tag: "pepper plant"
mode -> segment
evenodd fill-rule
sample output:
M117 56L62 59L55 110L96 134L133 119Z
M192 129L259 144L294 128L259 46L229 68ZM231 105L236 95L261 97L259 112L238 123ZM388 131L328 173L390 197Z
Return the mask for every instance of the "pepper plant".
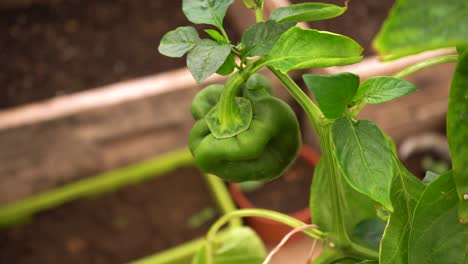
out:
M314 224L319 228L305 229L303 233L323 243L323 253L312 263L468 263L468 105L468 3L463 0L398 0L374 42L375 47L385 61L437 48L457 47L457 55L442 56L417 63L392 76L378 76L362 81L357 75L345 72L334 75L304 74L303 79L318 103L313 102L289 75L290 71L353 64L361 61L363 48L351 38L338 34L299 27L297 23L328 19L342 15L347 9L347 3L343 6L315 2L296 4L276 9L264 20L263 0L243 0L246 8L253 9L257 22L242 33L241 43L232 43L223 26L224 15L234 0L183 0L183 12L192 23L213 26L205 31L210 39L201 39L193 26L180 27L167 33L160 42L159 52L170 57L181 57L187 54L187 66L197 82L201 82L214 73L230 76L224 85L210 85L199 92L193 99L192 112L196 122L191 132L189 147L199 168L231 182L272 179L279 176L296 158L301 142L298 121L289 106L272 95L270 83L258 71L265 68L271 71L304 110L319 139L322 156L315 170L311 187L310 208ZM417 90L415 86L401 78L426 67L445 62L458 62L451 88L447 119L447 133L452 156L453 170L438 177L426 186L408 171L399 160L393 141L373 121L359 119L359 113L367 104L381 104ZM294 227L301 227L305 224L284 214L260 209L246 209L224 215L210 229L206 242L193 259L193 263L262 263L266 254L264 247L253 231L245 227L229 230L221 240L216 240L215 235L222 226L234 218L255 216L269 218Z

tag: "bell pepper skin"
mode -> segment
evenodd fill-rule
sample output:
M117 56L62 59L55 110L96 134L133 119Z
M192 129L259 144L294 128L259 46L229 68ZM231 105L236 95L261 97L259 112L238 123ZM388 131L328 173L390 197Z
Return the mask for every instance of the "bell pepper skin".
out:
M250 101L252 108L252 119L248 129L234 136L226 138L216 138L211 132L205 119L206 115L217 103L223 91L223 85L212 85L205 88L196 95L192 103L192 113L196 121L191 131L189 142L189 147L195 160L196 165L205 172L214 174L230 182L237 182L257 180L269 180L281 175L294 160L297 156L301 145L301 138L299 125L296 116L293 111L287 104L268 93L269 87L262 82L249 80L241 90L239 96Z

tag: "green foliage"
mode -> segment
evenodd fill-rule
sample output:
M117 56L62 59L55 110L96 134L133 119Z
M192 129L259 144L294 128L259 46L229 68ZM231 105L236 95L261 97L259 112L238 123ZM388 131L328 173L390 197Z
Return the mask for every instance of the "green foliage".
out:
M195 24L207 24L215 26L222 30L223 20L225 15L228 8L233 2L233 0L183 0L183 5L182 9L188 20Z
M269 21L263 22L258 23L249 28L243 33L241 42L243 45L243 57L252 56L262 56L268 54L271 50L281 35L294 25L294 23L289 23L279 24L274 21L270 20Z
M288 75L289 71L352 64L361 61L362 47L352 39L342 35L294 26L300 22L334 18L344 13L347 8L323 3L305 3L278 8L263 22L263 0L244 0L245 7L254 11L257 22L242 34L241 42L232 44L223 27L223 19L232 0L183 0L183 11L192 23L213 25L218 28L204 30L214 40L200 39L193 27L181 27L164 35L159 47L160 53L173 57L180 57L187 53L187 66L196 80L201 82L214 73L230 76L225 85L210 85L193 97L192 113L196 121L191 133L189 147L199 168L229 181L246 182L245 186L252 187L250 180L269 180L281 174L295 158L299 150L300 138L298 122L291 109L284 103L272 96L271 86L266 78L254 73L265 67L271 71L304 109L318 135L323 156L315 169L309 204L314 223L319 226L321 234L318 238L325 246L324 253L313 263L318 264L342 263L385 264L427 263L467 263L467 226L459 223L468 220L468 206L462 196L468 193L468 149L465 144L468 140L468 51L466 47L468 43L468 4L463 0L399 0L373 43L385 59L393 59L431 49L459 46L459 61L451 89L447 123L449 143L453 160L453 174L439 176L429 172L422 183L407 170L398 159L392 142L372 121L356 120L360 110L368 104L384 103L416 91L415 85L397 78L431 65L455 60L455 56L434 59L408 68L394 76L376 76L359 83L359 76L349 73L330 75L305 74L303 79L317 101L316 106ZM214 263L262 263L265 253L262 245L250 230L237 230L225 236L225 240L211 244L214 248ZM194 264L207 262L202 248L194 259Z
M461 221L468 223L468 199L464 199L464 195L468 194L468 114L468 49L459 49L460 54L458 63L451 86L447 119L447 127L448 141L450 148L454 177L457 188L459 200L459 217Z
M271 20L275 20L279 23L290 22L301 22L322 20L326 19L330 19L341 15L345 12L347 8L334 5L330 4L320 3L301 3L279 8L273 11L270 17Z
M409 245L408 254L409 258L407 263L425 263L429 264L452 263L468 263L468 225L464 225L457 221L457 208L458 200L452 172L441 176L429 185L423 192L415 210L409 240Z
M363 120L355 122L348 117L342 117L334 122L332 126L332 135L335 148L335 154L346 179L353 188L380 203L387 209L391 211L393 210L392 204L390 198L390 192L393 173L391 150L381 130L371 121Z
M394 207L394 212L390 215L388 223L382 239L381 247L380 262L382 264L404 264L408 263L408 244L409 234L412 228L413 213L417 203L422 193L424 186L419 180L404 168L404 167L395 157L393 160L394 172L395 174L393 178L391 197L391 200Z
M327 118L334 119L341 117L351 102L359 85L359 76L349 73L341 73L334 75L323 75L307 74L303 76L305 83L314 95L322 112Z
M158 48L159 52L165 56L174 57L181 57L193 48L200 40L197 32L194 27L189 26L184 27L180 27L176 29L165 34L161 40L160 44Z
M214 249L213 256L213 264L261 264L266 256L266 250L260 238L250 228L244 227L239 227L230 230L222 237L221 241L216 241L215 245L219 245ZM199 249L192 261L192 264L207 264L206 255L206 248L204 247Z
M453 47L468 44L468 4L466 0L397 0L390 15L384 23L380 31L374 41L374 46L384 59L390 60L400 58L400 57L438 48Z
M205 39L199 41L195 47L188 53L187 60L187 65L194 78L199 82L201 82L214 73L219 70L224 63L228 56L230 55L231 47L229 44L220 44L211 40Z
M363 49L358 43L347 37L340 35L327 32L323 32L315 30L303 29L294 26L281 36L269 54L265 58L263 65L273 67L281 72L286 73L292 70L297 69L316 68L343 65L355 63L362 59L361 53Z
M374 77L367 80L362 84L359 87L353 101L357 103L362 102L366 103L375 104L386 102L392 100L410 93L416 90L416 86L404 80L401 80L393 77L383 76Z

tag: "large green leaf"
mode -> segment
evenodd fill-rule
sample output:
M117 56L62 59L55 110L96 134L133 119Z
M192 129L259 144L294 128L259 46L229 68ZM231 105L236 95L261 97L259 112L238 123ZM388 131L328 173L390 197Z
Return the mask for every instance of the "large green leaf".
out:
M394 176L392 186L391 198L394 208L394 212L390 214L388 223L381 242L380 261L381 264L408 264L408 242L409 236L412 226L413 213L417 203L424 189L424 185L414 176L404 168L400 161L395 158L393 163L395 175Z
M219 28L222 28L223 20L225 15L228 8L233 2L233 0L183 0L183 5L182 10L190 22L197 24L206 24L213 25Z
M231 45L227 44L220 44L212 40L204 39L197 43L197 44L194 48L189 51L187 58L187 65L194 78L199 82L201 82L214 73L223 65L226 59L229 55L231 50Z
M261 264L266 257L266 251L262 242L255 232L249 228L245 227L240 227L230 230L223 236L222 241L216 241L214 250L213 251L213 264ZM192 264L206 264L206 247L201 247L192 260Z
M289 23L279 24L274 21L270 20L269 21L263 22L258 23L249 28L243 33L241 41L244 47L242 55L245 57L250 56L262 56L268 54L271 50L281 35L294 25L294 23Z
M459 59L452 83L450 92L447 119L447 127L448 141L450 148L454 177L457 188L459 200L459 217L461 221L468 223L468 198L464 200L464 196L468 194L468 49L464 50L460 49Z
M465 0L398 0L392 11L374 41L374 46L385 59L394 59L428 50L446 47L454 47L459 45L468 44L468 2Z
M331 4L319 3L300 3L278 8L273 11L270 17L271 20L274 20L280 23L287 22L301 22L321 20L330 19L339 16L345 12L347 8Z
M340 117L344 112L353 98L359 85L359 76L351 73L340 73L335 75L321 75L309 74L303 75L304 82L312 92L317 101L319 106L326 118L334 119Z
M409 239L409 263L442 264L464 264L468 263L468 225L461 224L457 219L457 206L458 200L453 177L451 172L441 176L429 185L424 191L415 209L412 228Z
M362 84L358 88L355 98L352 100L355 102L362 102L374 104L386 102L410 93L416 90L415 86L407 81L392 77L386 76L380 76L368 79Z
M366 219L375 217L376 213L375 208L377 204L369 198L353 189L341 175L332 173L333 164L328 160L322 158L318 163L314 170L313 183L311 189L310 203L309 204L313 218L313 222L319 226L321 230L329 232L336 237L336 229L342 228L337 226L339 222L344 223L343 229L350 235L357 224Z
M332 136L335 146L335 154L346 179L353 188L380 203L388 210L393 211L390 196L390 192L393 175L392 156L389 145L380 129L371 121L363 120L355 122L348 117L342 117L334 122L332 128Z
M283 34L272 49L270 53L265 59L263 65L271 66L284 73L296 69L316 68L343 65L355 63L361 60L362 47L352 39L341 35L328 32L324 32L296 27L293 27Z
M182 57L186 53L192 49L200 40L197 32L194 27L189 26L184 27L179 27L172 31L167 32L163 37L160 42L158 49L160 53L166 56L173 57Z

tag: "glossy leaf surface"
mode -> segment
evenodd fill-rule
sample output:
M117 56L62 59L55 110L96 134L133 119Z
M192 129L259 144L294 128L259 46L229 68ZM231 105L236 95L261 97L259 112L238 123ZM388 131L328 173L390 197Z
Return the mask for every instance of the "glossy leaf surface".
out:
M346 179L353 188L380 203L387 209L391 211L393 210L390 198L390 192L393 174L391 150L381 130L371 121L363 120L356 122L347 117L342 117L334 122L332 126L332 135L335 146L335 154Z
M222 28L223 20L225 15L228 8L233 2L233 0L183 0L183 4L182 8L184 13L190 22L197 24L207 24L217 26L218 28Z
M457 207L458 201L453 176L451 172L441 176L427 187L422 194L414 213L412 229L409 240L409 263L441 264L442 263L468 263L468 225L464 225L459 222L457 218Z
M262 56L268 54L281 36L285 32L295 24L293 23L289 23L279 24L274 21L270 20L269 21L263 22L258 23L249 28L243 33L241 41L244 47L242 55L245 57L250 56Z
M386 59L394 59L428 50L447 47L454 47L459 45L468 44L468 2L465 0L398 0L377 36L373 44L379 53Z
M200 40L197 32L194 27L189 26L184 27L179 27L172 31L167 32L163 37L158 48L159 52L164 55L170 57L181 57L193 48Z
M373 104L381 103L386 102L405 95L410 93L416 90L415 86L407 81L392 77L386 76L381 76L368 79L363 83L359 87L356 94L355 98L352 100L355 102L363 102Z
M199 82L201 82L214 73L223 65L231 50L231 46L228 44L220 44L212 40L204 39L197 43L197 45L188 53L187 60L187 66L195 79Z
M298 27L293 27L283 34L272 49L270 53L265 59L263 65L267 66L271 66L284 73L296 69L316 68L350 64L355 63L361 60L362 47L352 39L338 34L307 29L302 29Z
M464 222L468 224L468 198L464 200L464 196L468 194L468 49L459 49L459 61L453 78L450 92L447 119L447 129L448 141L450 148L454 177L457 188L459 200L459 218Z
M295 4L288 6L278 8L273 11L270 17L270 19L274 20L280 23L287 22L302 22L322 20L333 18L339 16L345 12L347 8L335 5L323 3L309 3Z
M340 73L335 75L321 75L309 74L303 75L304 82L312 92L317 101L319 106L326 118L334 119L340 117L344 112L353 98L359 85L359 76L351 73Z

